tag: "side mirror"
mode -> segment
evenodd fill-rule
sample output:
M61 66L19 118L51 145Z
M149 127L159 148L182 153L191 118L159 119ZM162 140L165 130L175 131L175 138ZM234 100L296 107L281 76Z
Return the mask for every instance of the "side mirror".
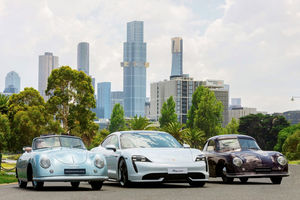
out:
M23 151L28 152L26 153L30 153L32 150L32 148L30 147L23 147Z
M113 150L115 153L116 149L116 146L114 145L108 145L104 147L108 150Z
M183 144L183 147L186 148L190 148L190 145L186 144Z

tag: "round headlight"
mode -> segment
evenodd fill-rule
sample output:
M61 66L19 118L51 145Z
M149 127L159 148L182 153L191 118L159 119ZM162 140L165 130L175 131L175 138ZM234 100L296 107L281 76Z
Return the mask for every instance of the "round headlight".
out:
M103 168L104 166L104 161L100 158L96 158L94 162L95 166L98 168Z
M233 159L233 164L238 167L240 167L243 163L243 162L240 158L236 157Z
M279 164L283 166L287 164L287 159L283 156L279 156L277 159L277 161Z
M51 165L51 163L49 159L47 158L41 158L40 162L40 166L45 169L49 168Z

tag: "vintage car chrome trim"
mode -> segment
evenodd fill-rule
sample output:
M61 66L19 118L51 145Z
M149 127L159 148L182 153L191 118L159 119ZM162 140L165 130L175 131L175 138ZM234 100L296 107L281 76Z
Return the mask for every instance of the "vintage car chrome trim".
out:
M271 173L269 174L226 174L227 177L234 178L244 178L242 177L249 178L267 178L277 176L282 177L286 177L290 175L287 173Z
M50 177L35 177L34 176L33 181L41 181L52 182L50 181L56 182L60 182L77 181L103 181L108 180L108 176L52 176Z

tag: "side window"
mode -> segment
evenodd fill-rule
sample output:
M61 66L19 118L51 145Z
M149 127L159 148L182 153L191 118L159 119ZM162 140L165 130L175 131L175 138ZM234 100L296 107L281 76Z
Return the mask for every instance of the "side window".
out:
M114 135L111 137L110 143L109 141L109 144L113 145L118 149L119 149L119 145L118 136Z
M207 151L211 151L209 152L214 151L215 151L216 147L215 149L215 141L214 140L210 140L207 147Z
M101 146L104 147L106 147L109 143L110 145L110 143L112 136L111 136L107 138L102 142Z

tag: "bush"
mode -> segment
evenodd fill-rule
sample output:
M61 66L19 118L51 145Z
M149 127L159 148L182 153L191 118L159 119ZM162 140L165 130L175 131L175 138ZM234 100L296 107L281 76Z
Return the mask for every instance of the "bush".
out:
M277 151L281 152L282 150L282 146L288 137L294 133L298 130L300 130L300 124L295 124L297 125L293 125L283 129L279 132L277 140L277 144L275 145L274 150Z
M103 129L99 131L98 131L94 137L93 138L91 144L88 148L89 149L91 149L100 145L101 143L110 133L107 129Z
M282 147L283 152L289 160L295 160L300 159L300 129L293 134L288 137L284 143Z

